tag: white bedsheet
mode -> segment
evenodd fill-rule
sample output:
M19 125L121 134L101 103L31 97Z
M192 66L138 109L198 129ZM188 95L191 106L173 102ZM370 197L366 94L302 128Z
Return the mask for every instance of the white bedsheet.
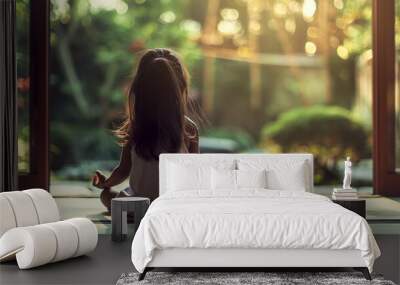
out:
M380 251L365 219L354 213L332 202L328 198L308 192L247 189L249 190L219 192L217 197L210 193L195 191L187 191L180 193L173 192L164 194L153 202L145 216L141 222L132 244L132 261L136 269L141 273L151 260L155 249L176 248L251 248L330 249L359 249L367 267L372 272L374 260L380 256Z

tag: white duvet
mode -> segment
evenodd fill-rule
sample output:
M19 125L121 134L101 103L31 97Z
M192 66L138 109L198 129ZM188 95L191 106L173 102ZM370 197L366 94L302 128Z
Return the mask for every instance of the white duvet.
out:
M174 192L164 194L153 202L145 216L141 222L132 244L132 261L136 269L141 273L152 258L155 249L176 248L247 248L334 249L359 249L367 267L372 271L374 260L380 255L380 251L365 219L354 213L332 202L328 198L318 195L305 192L249 189L231 192L219 192L217 196L210 193L194 191Z

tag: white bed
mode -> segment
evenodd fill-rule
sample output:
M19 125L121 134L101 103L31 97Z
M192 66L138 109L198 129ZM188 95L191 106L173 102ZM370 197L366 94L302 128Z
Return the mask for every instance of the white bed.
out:
M156 267L345 267L360 268L368 279L375 260L381 254L367 223L362 217L332 202L327 198L313 193L313 156L308 154L164 154L160 156L160 197L153 202L141 223L132 243L132 262L143 278L147 270ZM215 181L211 183L211 188L203 181L218 180L217 176L207 177L209 166L223 173L236 173L235 182L245 185L253 185L258 178L254 177L249 181L239 182L239 172L231 172L236 169L250 176L261 169L266 169L266 185L262 188L244 187L232 189L228 187L216 188ZM190 169L199 169L195 176L191 176ZM230 182L222 181L222 185Z

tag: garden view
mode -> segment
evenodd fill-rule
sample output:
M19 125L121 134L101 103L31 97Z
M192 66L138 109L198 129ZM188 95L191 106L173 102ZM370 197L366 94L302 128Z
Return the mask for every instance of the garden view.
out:
M311 152L316 156L315 184L331 185L340 183L344 157L350 156L354 162L354 183L359 186L372 185L371 143L372 55L371 23L372 0L207 0L51 0L50 114L51 140L51 184L60 181L77 181L88 185L90 177L97 168L109 172L118 162L120 149L112 131L123 118L127 87L135 72L135 66L142 52L147 48L166 47L177 50L191 73L190 97L204 110L208 122L201 124L200 152Z

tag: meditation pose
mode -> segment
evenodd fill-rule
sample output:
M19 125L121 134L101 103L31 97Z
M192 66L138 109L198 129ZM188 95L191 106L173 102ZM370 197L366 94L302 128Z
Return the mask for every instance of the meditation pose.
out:
M346 161L345 162L345 167L343 183L343 189L351 189L351 185L352 171L351 166L352 168L352 162L350 161L350 157L347 157Z
M199 143L198 129L196 125L188 116L188 73L176 54L169 49L149 49L140 60L135 77L129 89L126 118L120 128L115 131L122 147L119 165L112 172L107 179L100 171L96 171L93 181L94 186L104 189L101 195L101 201L110 211L111 199L117 196L136 196L147 197L153 200L159 196L159 162L159 154L164 153L199 153L198 141ZM119 184L129 177L129 187L119 193L112 191L111 187Z

